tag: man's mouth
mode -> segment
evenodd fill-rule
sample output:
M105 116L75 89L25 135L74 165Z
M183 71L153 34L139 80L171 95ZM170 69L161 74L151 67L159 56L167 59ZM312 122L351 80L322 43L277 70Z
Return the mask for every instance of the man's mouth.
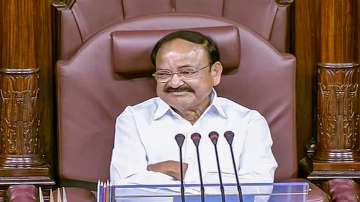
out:
M181 96L185 95L189 93L188 91L174 91L172 92L167 92L167 93L172 95L175 96Z
M193 90L189 88L168 88L164 91L168 93L180 93L178 94L182 93L193 92Z

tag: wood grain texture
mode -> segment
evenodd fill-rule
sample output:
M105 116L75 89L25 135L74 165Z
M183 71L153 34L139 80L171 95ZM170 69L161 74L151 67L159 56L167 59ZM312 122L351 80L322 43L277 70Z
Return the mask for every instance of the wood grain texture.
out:
M358 59L358 27L358 0L319 0L317 11L319 21L316 34L317 42L316 46L318 54L318 85L316 89L318 94L316 111L317 115L317 135L316 151L312 161L312 172L310 172L309 179L322 179L326 174L328 179L338 177L343 172L359 172L360 158L359 147L360 143L359 130L359 108L360 104L359 95L359 73L357 61ZM320 175L316 174L319 171L325 171ZM346 177L346 173L341 177Z
M360 148L359 125L360 117L358 104L359 102L359 89L358 85L359 81L359 66L351 63L339 64L335 64L319 64L318 71L318 91L317 118L318 122L317 131L317 150L315 154L314 160L319 161L332 163L341 162L350 162L352 163L359 162L360 158ZM314 165L314 169L316 169L315 164Z
M16 164L12 165L17 167L17 163L34 163L30 161L20 162L24 155L36 155L40 154L39 149L39 134L38 127L40 123L38 112L39 90L38 83L39 77L38 72L33 70L20 72L10 72L13 70L9 68L7 72L0 71L0 83L1 87L0 92L1 97L0 98L1 107L0 116L1 116L0 127L1 134L0 139L0 165L7 165L8 162L2 162L6 158L15 155L15 157L21 155L18 162L10 162Z
M318 30L319 44L318 91L317 115L318 119L317 126L317 151L314 156L315 161L329 162L346 161L356 162L360 160L359 151L359 145L360 141L359 132L359 112L358 108L359 100L359 91L358 86L359 82L358 75L358 65L354 63L356 46L357 35L356 30L357 19L356 6L357 0L320 0L320 21Z
M320 63L349 63L353 62L354 56L355 33L354 20L356 21L356 13L354 12L356 7L354 7L356 0L320 0L321 8L319 11L320 13L320 19L319 28L320 36L319 40L320 44Z
M360 2L358 1L354 1L354 4L353 8L355 9L354 12L356 15L353 17L357 20L354 23L355 29L356 27L355 34L356 32L355 37L355 56L354 60L355 62L360 64L360 12Z
M358 12L359 8L359 4L357 0L322 0L318 1L306 0L302 1L295 1L295 54L297 59L297 131L299 148L300 158L304 156L306 151L304 146L309 143L311 139L315 140L317 131L317 123L315 114L321 109L326 109L327 106L317 106L317 94L319 89L317 87L317 63L357 63L359 60L359 16ZM328 145L323 137L317 141L323 140L324 145L317 145L318 148L336 149L348 149L359 143L358 140L336 135L337 139L341 142L336 142L330 141ZM332 152L328 153L320 155L326 158L335 158L337 153ZM358 138L358 133L347 133L348 137ZM339 168L339 167L328 165L322 165L316 167L329 168ZM345 100L351 100L356 104L359 100L354 100L349 96ZM352 81L351 86L357 86L358 81ZM359 130L356 123L352 128ZM341 77L335 77L340 79L341 84Z
M0 63L0 67L11 68L29 68L37 66L36 60L35 45L35 29L36 7L35 1L27 1L9 0L4 1L0 1L1 6L0 19L2 27L1 44L2 53Z
M314 104L316 100L315 98L314 83L316 80L316 65L317 61L316 42L316 14L317 6L316 1L310 0L302 0L300 1L295 1L295 32L293 33L295 36L295 53L297 60L296 87L296 94L297 98L296 102L297 117L298 156L299 160L305 157L306 153L306 145L310 143L314 130L315 121L314 116L314 110L315 112Z
M40 69L36 83L39 93L36 98L38 101L35 106L28 105L20 110L29 110L36 113L40 122L36 124L36 128L38 137L33 147L29 146L31 150L30 156L27 157L27 161L38 160L33 158L32 153L37 153L41 161L45 155L45 161L39 168L35 162L26 168L0 168L0 173L6 173L6 177L2 178L1 183L4 184L18 183L22 180L31 183L54 184L49 173L55 173L56 169L54 165L56 159L54 143L55 140L53 119L54 113L53 106L54 96L52 50L52 35L51 0L29 0L25 1L13 0L8 0L4 1L0 1L0 64L1 68L21 70L19 69ZM7 88L10 86L0 86L3 90L7 90L7 94L16 93L16 89L20 89L25 82L27 77L22 78L21 77L14 79L19 81L14 84L13 88ZM16 149L15 154L23 155L23 150ZM27 178L23 175L35 175L39 177L38 179L31 177ZM10 114L16 115L16 108L15 111L10 111ZM1 104L1 110L5 109L5 105ZM0 121L4 122L4 116L2 116ZM13 159L6 158L6 161L12 161ZM9 75L11 80L15 75ZM49 167L54 170L49 172ZM27 107L33 107L31 110Z
M4 46L2 45L3 41L2 43L4 29L3 27L3 23L2 16L0 13L0 69L1 67L2 48ZM0 11L4 10L3 9L3 3L0 3Z
M36 22L36 58L37 58L40 77L39 83L40 91L40 118L41 122L39 134L42 141L42 149L46 156L46 159L52 169L52 173L56 173L57 168L55 164L57 160L56 145L56 126L54 122L55 112L55 95L54 68L55 66L53 58L53 46L54 42L52 28L54 22L52 14L51 0L32 0L36 2L37 9Z

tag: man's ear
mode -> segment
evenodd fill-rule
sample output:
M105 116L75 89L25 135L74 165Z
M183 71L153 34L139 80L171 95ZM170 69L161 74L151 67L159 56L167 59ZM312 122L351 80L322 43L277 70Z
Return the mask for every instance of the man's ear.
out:
M217 86L220 82L221 80L221 76L223 68L221 63L218 61L214 63L211 67L211 75L213 79L213 86Z

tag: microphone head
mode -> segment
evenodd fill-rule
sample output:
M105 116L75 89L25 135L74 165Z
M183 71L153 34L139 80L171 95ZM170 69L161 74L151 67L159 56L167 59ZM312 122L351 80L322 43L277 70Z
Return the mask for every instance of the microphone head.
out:
M177 134L175 137L175 139L177 143L180 148L182 147L185 137L183 134Z
M233 141L234 136L234 132L230 131L226 131L224 134L224 136L228 143L231 145Z
M212 131L209 133L209 137L214 145L216 145L218 140L219 135L216 131Z
M198 133L193 133L191 136L191 138L196 147L200 146L199 145L200 139L201 139L201 135Z

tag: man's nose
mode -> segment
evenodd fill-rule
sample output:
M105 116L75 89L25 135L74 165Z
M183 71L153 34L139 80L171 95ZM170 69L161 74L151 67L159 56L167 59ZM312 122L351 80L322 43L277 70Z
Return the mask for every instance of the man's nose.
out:
M184 84L183 80L182 80L181 76L180 76L177 74L173 74L169 81L168 80L168 85L173 88L176 88Z

